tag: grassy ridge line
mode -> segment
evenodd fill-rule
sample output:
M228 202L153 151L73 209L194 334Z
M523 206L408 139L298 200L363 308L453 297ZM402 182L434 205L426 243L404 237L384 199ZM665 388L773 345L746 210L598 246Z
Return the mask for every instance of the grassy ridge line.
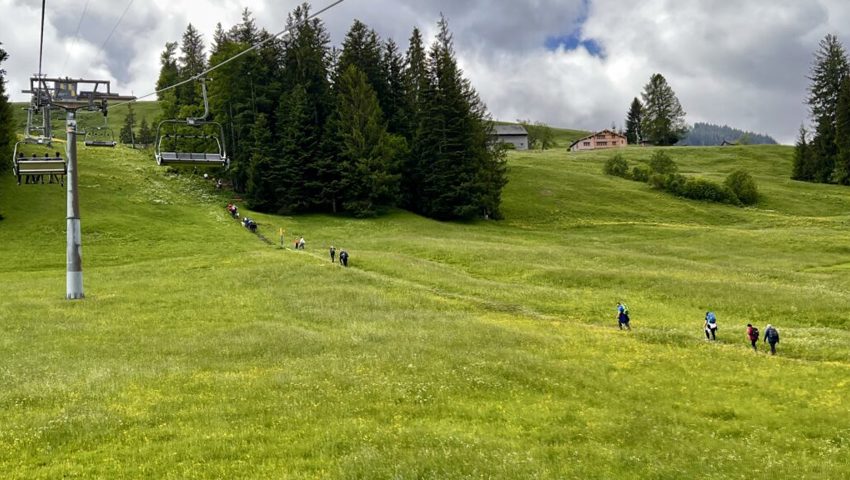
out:
M841 247L842 220L823 206L816 222L795 214L792 200L770 214L790 219L780 228L758 225L749 242L714 241L762 222L759 212L670 199L631 182L611 183L600 173L605 156L511 155L512 182L505 196L507 209L515 213L504 223L442 224L399 212L370 222L313 215L289 219L255 214L264 231L285 227L289 237L303 233L316 257L266 247L224 215L224 199L197 178L169 177L133 151L87 152L83 173L84 262L89 300L72 304L60 300L64 246L64 197L46 188L16 188L2 178L0 201L12 211L0 225L0 282L16 285L0 305L0 370L6 387L0 395L2 424L0 469L14 478L98 477L469 478L725 478L762 471L765 457L791 478L842 478L850 469L846 457L847 405L841 401L848 372L839 328L810 327L832 309L845 275L800 273L785 279L783 265L825 265L836 256L821 247ZM781 359L752 355L734 335L735 326L768 298L786 297L797 285L821 286L819 297L792 300L812 316L786 319ZM721 345L699 342L700 302L719 298ZM630 335L613 330L613 302L626 291L638 329ZM329 243L351 250L353 269L332 268L320 249ZM56 271L45 275L27 270L48 252L39 243L57 246ZM742 162L761 164L762 151L744 151ZM812 343L798 343L797 333L812 329ZM796 362L819 356L839 359L834 362ZM782 245L797 236L803 252ZM829 239L808 238L813 225ZM551 180L555 189L543 194L540 184ZM556 317L554 321L528 315L536 311ZM41 224L55 223L53 240ZM600 197L625 199L610 207Z

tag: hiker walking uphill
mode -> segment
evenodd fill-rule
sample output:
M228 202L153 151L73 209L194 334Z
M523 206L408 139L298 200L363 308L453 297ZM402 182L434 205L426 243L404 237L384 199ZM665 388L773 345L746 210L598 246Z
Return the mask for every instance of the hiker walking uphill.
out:
M629 310L627 306L622 302L618 302L617 306L618 316L618 325L620 330L630 330L630 323Z
M330 246L329 252L330 258L332 263L335 263L335 259L336 251L334 246Z
M779 342L779 334L775 327L769 324L768 324L765 330L764 339L770 346L771 351L771 355L776 355L776 346Z
M715 341L716 339L716 332L718 328L715 313L711 311L707 311L705 317L705 321L704 328L707 341L708 340Z
M752 347L754 351L757 351L757 342L759 339L759 332L758 328L751 325L752 324L747 324L747 332L746 330L748 340L751 342Z
M341 251L339 256L340 264L345 267L348 267L348 263L349 255L347 251L343 249Z

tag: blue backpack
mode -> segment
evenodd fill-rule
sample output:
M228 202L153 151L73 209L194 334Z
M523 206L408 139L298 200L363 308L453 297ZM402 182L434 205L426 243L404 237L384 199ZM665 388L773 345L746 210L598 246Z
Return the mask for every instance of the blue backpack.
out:
M714 313L714 312L709 311L711 312L707 312L706 317L707 322L712 325L716 323L716 317Z

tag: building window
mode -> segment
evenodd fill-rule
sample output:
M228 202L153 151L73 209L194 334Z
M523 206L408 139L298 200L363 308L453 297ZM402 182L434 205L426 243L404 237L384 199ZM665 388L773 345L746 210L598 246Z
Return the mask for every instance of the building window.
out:
M607 146L608 144L608 142L606 141L599 141L598 143L597 141L597 146Z
M591 147L591 142L587 141L585 141L584 143L583 141L583 146L589 147L590 145Z

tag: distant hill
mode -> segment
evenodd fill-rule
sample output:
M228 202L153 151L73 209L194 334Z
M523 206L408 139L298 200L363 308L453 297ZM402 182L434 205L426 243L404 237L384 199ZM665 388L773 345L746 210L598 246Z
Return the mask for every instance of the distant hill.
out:
M136 128L137 130L143 117L155 128L157 119L161 113L158 101L141 101L133 103L133 109L136 119ZM128 106L109 107L108 125L117 137L127 115ZM81 112L77 115L79 131L84 131L96 127L101 127L104 123L102 114L95 112ZM17 134L23 134L26 126L28 102L17 102L12 104ZM65 113L56 109L51 116L51 124L54 138L65 139ZM40 117L35 121L40 122Z
M767 144L772 146L778 143L770 136L751 132L747 132L724 125L722 126L706 123L695 123L689 134L678 144L686 146L715 146L720 145L724 142L758 145Z

